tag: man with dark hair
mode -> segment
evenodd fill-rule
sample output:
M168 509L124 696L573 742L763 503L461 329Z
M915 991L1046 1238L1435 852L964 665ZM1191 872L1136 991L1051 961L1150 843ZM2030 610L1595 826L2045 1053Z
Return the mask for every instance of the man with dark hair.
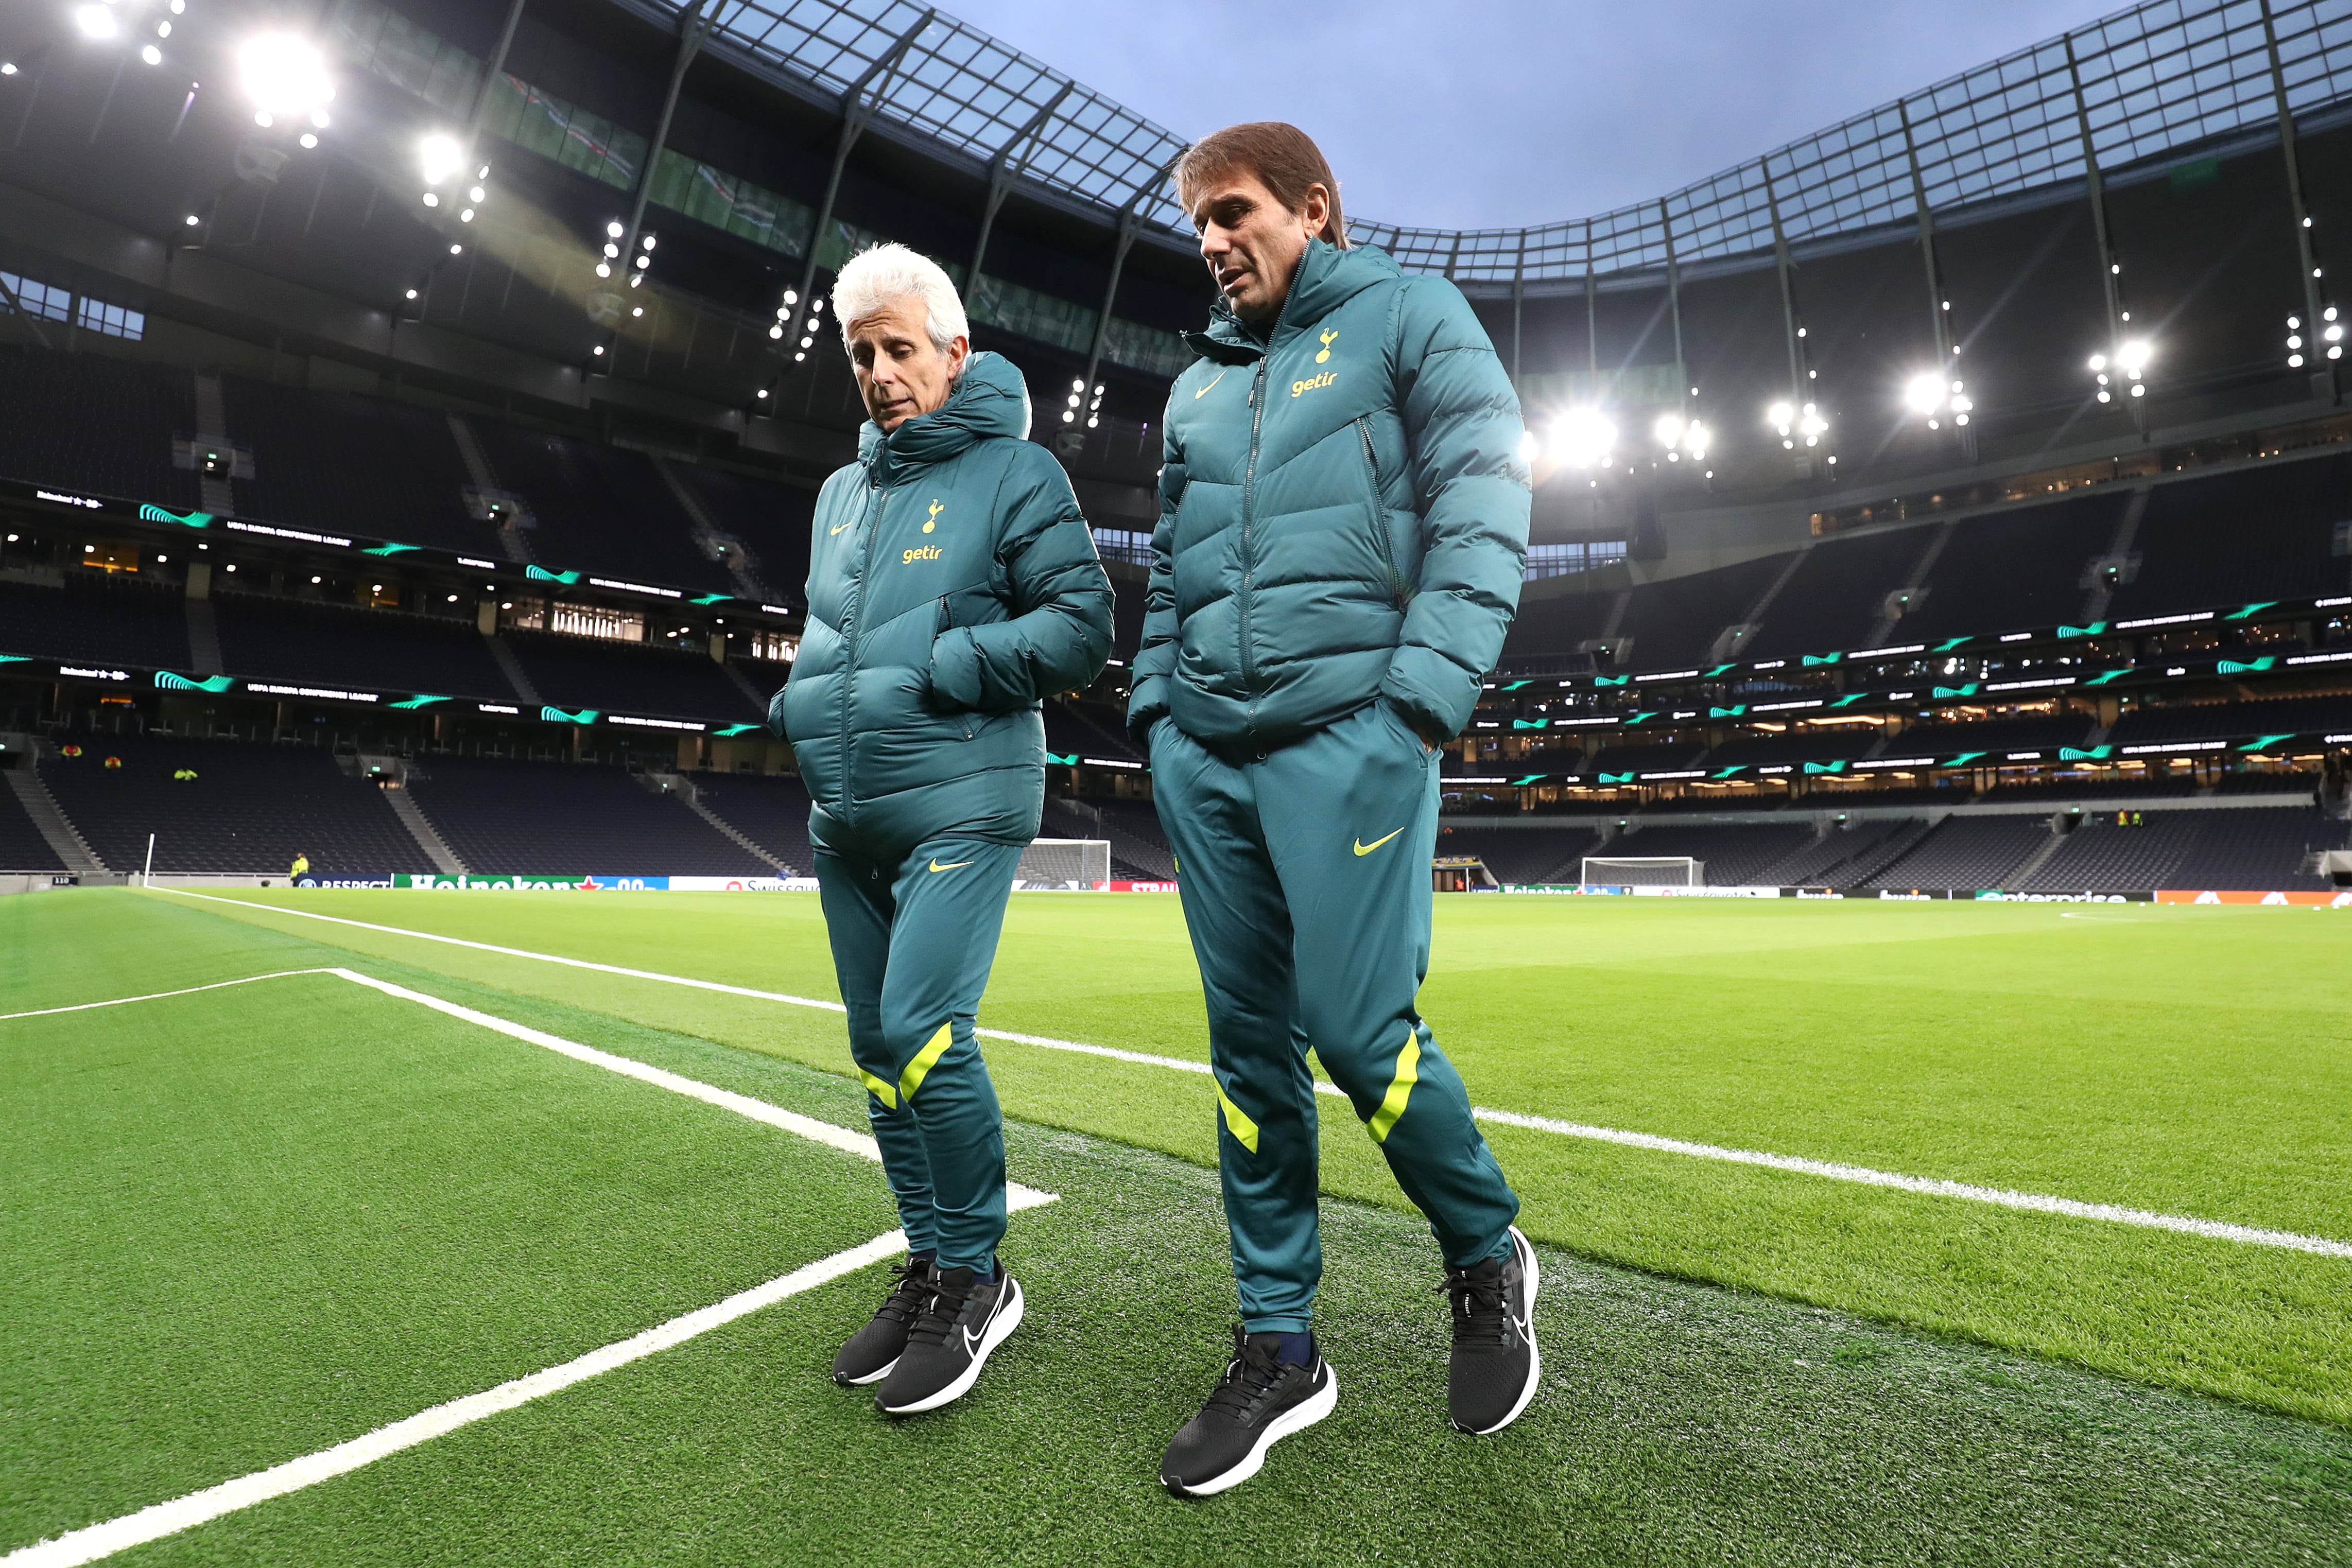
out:
M1223 130L1192 149L1178 166L1179 190L1222 298L1165 413L1161 506L1129 724L1150 747L1157 809L1181 867L1181 893L1207 995L1223 1188L1243 1315L1219 1387L1166 1451L1161 1479L1184 1496L1218 1492L1256 1473L1271 1443L1328 1415L1337 1393L1310 1318L1320 1271L1316 1093L1306 1054L1310 1045L1431 1225L1443 1254L1454 1313L1448 1411L1461 1431L1493 1433L1517 1418L1540 1377L1532 1324L1538 1260L1513 1222L1519 1205L1475 1124L1463 1083L1413 1007L1429 954L1440 745L1465 728L1518 601L1531 501L1518 402L1484 330L1450 282L1405 276L1382 252L1349 246L1331 170L1311 140L1293 126L1263 122Z

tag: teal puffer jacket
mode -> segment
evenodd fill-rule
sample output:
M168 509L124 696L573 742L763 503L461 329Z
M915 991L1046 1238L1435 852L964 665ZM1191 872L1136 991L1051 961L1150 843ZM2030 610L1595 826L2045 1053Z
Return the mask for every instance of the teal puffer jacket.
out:
M1518 601L1532 500L1518 401L1483 328L1450 281L1405 277L1383 251L1311 241L1270 335L1245 325L1220 302L1208 329L1187 340L1203 358L1176 380L1165 416L1160 512L1128 723L1139 737L1164 713L1194 738L1240 747L1276 746L1322 727L1380 697L1391 701L1424 736L1454 736L1465 727Z
M790 679L771 705L771 725L791 741L814 804L810 832L816 842L864 854L898 856L929 837L952 831L992 841L1027 842L1038 831L1044 788L1043 696L1090 685L1103 667L1112 637L1111 590L1066 474L1046 449L1026 441L1030 404L1021 372L999 355L976 353L943 406L886 434L869 422L861 436L859 460L833 474L822 489L814 516L806 628Z

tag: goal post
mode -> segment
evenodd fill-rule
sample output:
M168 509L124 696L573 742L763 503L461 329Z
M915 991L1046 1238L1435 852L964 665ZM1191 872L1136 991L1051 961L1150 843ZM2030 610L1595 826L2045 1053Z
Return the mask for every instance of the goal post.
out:
M1108 840L1039 838L1023 850L1015 873L1014 887L1022 891L1094 891L1111 881L1110 847Z
M1580 886L1699 886L1704 881L1704 862L1689 856L1586 856L1580 862Z

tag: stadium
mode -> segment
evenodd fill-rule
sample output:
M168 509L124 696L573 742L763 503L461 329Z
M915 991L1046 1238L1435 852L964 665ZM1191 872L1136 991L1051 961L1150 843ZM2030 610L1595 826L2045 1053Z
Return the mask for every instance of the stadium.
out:
M1524 413L1532 508L1516 614L1459 733L1437 747L1423 1013L1443 1038L1543 1264L1540 1387L1507 1433L1447 1431L1438 1263L1366 1117L1312 1116L1330 1263L1317 1321L1348 1392L1232 1498L1171 1498L1152 1466L1216 1375L1234 1308L1219 1166L1239 1136L1212 1033L1154 744L1129 728L1176 522L1161 473L1218 292L1176 180L1192 140L946 11L896 0L26 0L0 8L0 904L8 1335L0 1392L0 1562L907 1562L980 1549L1020 1562L1466 1562L1474 1541L1542 1562L2343 1562L2352 1535L2352 390L2333 222L2352 211L2352 7L2332 0L2148 0L1629 206L1522 228L1443 229L1349 212L1346 236L1466 299ZM1066 480L1111 591L1109 653L1087 685L1043 695L1043 820L1020 858L976 1037L1004 1111L1006 1237L1030 1313L968 1402L895 1424L823 1371L903 1251L818 884L811 785L770 701L827 643L822 488L873 429L832 293L850 258L891 241L936 259L1031 400L1026 447Z

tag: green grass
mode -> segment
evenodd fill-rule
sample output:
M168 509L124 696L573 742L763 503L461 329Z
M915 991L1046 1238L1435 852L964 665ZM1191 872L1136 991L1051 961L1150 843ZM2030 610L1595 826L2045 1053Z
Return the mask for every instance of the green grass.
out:
M1167 1500L1151 1479L1160 1446L1207 1388L1231 1309L1205 1082L1187 1073L991 1042L1018 1176L1064 1199L1015 1219L1007 1254L1031 1284L1034 1314L969 1406L898 1429L822 1378L832 1343L869 1309L876 1274L823 1288L645 1362L332 1481L129 1554L159 1562L910 1561L981 1549L1018 1559L1457 1561L1465 1530L1544 1561L2344 1561L2352 1508L2352 1262L1989 1207L1507 1129L1491 1130L1546 1254L1547 1394L1511 1435L1475 1444L1443 1431L1443 1326L1428 1240L1339 1102L1325 1106L1328 1291L1321 1318L1344 1390L1339 1416L1282 1448L1260 1482L1203 1508ZM0 1550L285 1458L607 1342L890 1227L871 1165L324 977L0 1025ZM2341 927L2311 911L1939 906L1444 899L1426 1009L1481 1104L1653 1133L2349 1239L2352 1103ZM814 899L788 895L240 894L249 908L124 892L0 900L0 1012L336 963L854 1126L838 1014L665 986L291 917L271 904L823 998L835 994ZM1016 897L983 1023L1191 1059L1206 1056L1198 983L1173 899Z

